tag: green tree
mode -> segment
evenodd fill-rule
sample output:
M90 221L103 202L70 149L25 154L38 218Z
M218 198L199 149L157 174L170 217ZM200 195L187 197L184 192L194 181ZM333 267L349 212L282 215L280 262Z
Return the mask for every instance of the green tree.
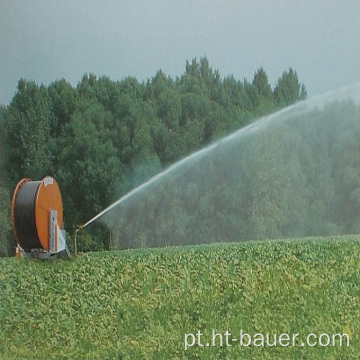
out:
M263 239L280 237L283 217L286 215L283 210L281 199L284 186L284 167L281 161L281 149L279 146L280 135L275 132L272 128L265 131L256 133L251 137L246 140L248 142L244 158L242 167L244 170L244 189L245 195L244 200L244 217L247 229L247 239Z
M160 93L157 99L158 117L165 123L169 130L174 131L178 130L180 116L181 114L181 103L179 94L175 90L171 89L167 89Z
M64 195L63 199L66 211L65 222L70 224L68 231L72 231L76 224L82 224L108 206L113 199L114 185L122 180L122 166L110 137L111 130L106 125L110 120L111 114L104 109L100 104L89 100L82 100L71 118L70 122L64 126L63 135L60 141L61 151L58 155L57 169L55 174ZM108 246L105 244L97 243L96 247Z
M335 184L335 188L331 203L330 201L332 222L337 224L341 229L341 233L358 233L360 230L360 221L358 215L360 211L360 172L359 167L360 151L358 141L360 134L360 125L359 120L360 106L356 104L351 100L341 101L335 102L324 109L324 120L326 124L325 128L329 139L329 145L330 152L329 156L332 160L332 174Z
M85 74L75 89L63 79L54 82L47 87L21 79L16 93L10 105L0 110L0 138L4 169L0 174L0 187L6 183L7 191L11 191L21 177L40 179L45 175L54 175L61 187L64 201L66 229L71 232L77 223L82 223L98 213L116 199L168 166L213 141L250 123L252 119L306 96L305 86L299 84L296 73L291 69L282 75L273 93L265 70L261 68L257 70L251 83L237 80L233 76L222 78L218 70L213 70L207 57L186 62L185 73L174 80L160 70L145 83L139 83L136 78L130 77L115 82L104 76L99 78L94 74ZM135 243L158 246L165 243L174 244L212 241L223 231L233 240L236 233L241 238L248 238L247 222L251 225L252 237L275 236L281 232L301 227L300 223L291 222L296 216L282 216L293 211L284 205L286 195L279 192L280 186L290 186L285 175L277 176L278 149L270 144L270 155L258 144L251 153L257 154L257 159L250 157L249 164L240 161L246 152L241 149L230 167L243 170L236 173L237 187L233 185L235 174L224 167L221 176L209 175L200 164L191 173L200 173L203 180L200 186L193 177L181 185L175 179L167 185L164 193L153 194L154 206L150 201L133 208L129 216L122 216L120 222L129 219L134 225L127 224L126 229L119 232L124 236L123 247L131 246ZM82 241L84 250L108 248L108 241L105 230L95 223ZM294 164L288 177L295 181L296 173L308 156L313 167L318 159L309 139L304 152L288 160ZM357 186L352 176L343 174L354 191L347 198L356 210ZM311 186L311 176L307 173L299 177L299 188L306 185L311 195L316 195ZM231 161L226 157L210 167L216 168ZM330 146L327 141L321 147L319 155L330 156L324 149ZM156 217L160 225L151 231L147 231ZM253 175L246 173L246 166L257 168ZM170 204L170 209L161 213L164 202ZM318 202L313 208L324 209L325 203ZM299 139L295 132L290 135L296 143ZM300 208L305 205L298 198L296 207ZM309 205L309 199L299 191L305 202ZM329 185L324 193L333 194ZM326 218L323 210L319 219ZM327 175L330 170L322 166ZM132 239L131 230L137 234ZM176 220L168 220L171 214ZM171 239L175 231L179 235ZM240 191L244 186L248 191ZM266 175L269 182L263 181Z
M288 106L298 101L306 99L307 93L304 84L300 83L296 72L291 68L287 71L283 72L282 76L278 80L278 81L274 89L274 97L276 105L280 107Z
M0 257L13 255L15 252L15 241L11 231L10 213L11 205L9 193L5 188L0 186Z
M0 106L0 186L4 185L5 183L5 174L4 167L6 159L5 158L5 153L4 153L6 141L5 134L5 124L4 126L5 121L5 117L8 110L5 106Z
M5 160L4 151L4 144L5 140L4 135L4 128L5 114L8 110L4 107L0 107L0 256L8 256L13 254L15 249L15 243L14 238L11 233L10 216L10 208L11 208L9 191L5 187L4 165Z
M246 85L240 81L236 80L233 76L229 76L224 79L223 84L223 90L221 94L222 95L219 103L223 109L227 110L227 116L222 123L221 134L229 133L247 124L254 115L252 113L252 102L246 89L248 85Z
M261 67L255 72L251 86L247 89L249 89L249 96L252 100L253 106L258 115L263 115L273 110L273 94L269 80L265 70Z
M79 93L82 98L92 99L96 99L97 98L96 89L95 87L97 82L97 78L95 74L91 73L89 74L84 74L84 75L81 80L77 85L77 89Z
M52 125L51 132L51 137L56 138L60 136L62 129L65 124L69 123L70 119L76 108L77 104L79 100L79 95L76 89L73 88L70 83L66 82L63 78L62 80L58 80L50 84L48 88L48 91L52 106L52 110L55 120Z
M40 179L49 173L52 167L53 155L49 146L51 125L53 122L53 115L51 109L51 104L46 87L42 86L38 87L33 81L28 81L21 79L18 84L18 89L5 115L4 128L6 143L5 149L6 153L6 165L7 177L10 182L14 182L23 177L30 177L34 179Z

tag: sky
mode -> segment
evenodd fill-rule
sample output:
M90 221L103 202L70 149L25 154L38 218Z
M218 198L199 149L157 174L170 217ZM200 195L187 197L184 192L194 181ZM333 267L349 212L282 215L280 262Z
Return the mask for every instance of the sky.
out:
M56 80L64 78L75 87L85 73L93 73L98 76L107 76L113 80L120 80L130 75L142 82L153 77L159 69L173 78L184 74L186 61L206 56L214 70L218 69L222 77L232 75L238 79L251 81L257 69L263 66L273 87L282 73L291 67L297 72L300 82L304 83L310 98L360 81L360 20L360 0L140 0L0 0L0 104L8 105L15 93L19 79L23 78L47 85Z

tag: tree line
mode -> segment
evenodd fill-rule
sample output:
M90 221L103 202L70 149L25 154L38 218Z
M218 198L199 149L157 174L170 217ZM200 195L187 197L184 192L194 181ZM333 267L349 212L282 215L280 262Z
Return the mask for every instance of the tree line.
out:
M17 90L10 104L0 108L0 159L1 165L0 186L0 255L7 255L13 252L14 240L10 230L10 198L16 184L23 176L38 180L49 174L55 177L60 185L63 198L65 227L71 235L77 224L83 224L115 200L176 161L233 131L243 127L259 117L306 98L306 87L300 83L296 72L291 68L283 72L273 90L264 68L257 69L252 80L238 80L231 76L222 77L219 72L211 67L207 57L186 62L185 73L174 79L159 70L151 79L141 82L131 76L116 82L105 76L99 77L93 74L85 74L75 88L64 79L57 80L47 86L24 79L19 80ZM83 250L109 249L109 234L105 226L97 224L90 228L83 237L81 244Z
M112 230L114 246L118 248L148 247L218 242L235 242L243 240L252 240L360 233L360 171L359 167L360 149L358 140L360 135L360 106L352 100L330 101L321 107L312 107L304 103L267 117L220 143L193 162L166 176L144 191L137 193L104 218Z

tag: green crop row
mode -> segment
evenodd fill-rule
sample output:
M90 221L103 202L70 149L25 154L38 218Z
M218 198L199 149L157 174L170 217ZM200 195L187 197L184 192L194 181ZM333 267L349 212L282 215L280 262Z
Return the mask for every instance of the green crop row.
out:
M9 359L357 359L360 352L360 240L355 236L286 240L266 242L254 242L91 253L69 261L62 260L40 261L13 258L0 260L0 358ZM212 330L219 334L230 333L238 337L241 330L253 336L257 333L266 334L298 334L303 341L308 334L348 334L350 346L300 346L242 346L238 343L220 345L220 336L212 343ZM185 349L185 335L202 333L202 346L197 342ZM193 338L188 335L189 346Z

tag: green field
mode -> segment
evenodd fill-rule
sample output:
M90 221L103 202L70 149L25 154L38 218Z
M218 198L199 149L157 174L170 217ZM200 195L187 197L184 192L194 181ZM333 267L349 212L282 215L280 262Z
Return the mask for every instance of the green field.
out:
M342 237L300 239L265 242L249 242L182 247L89 253L72 260L38 261L12 258L0 259L0 358L7 359L358 359L360 351L360 236L346 236ZM261 337L255 334L269 334L271 339L280 334L298 334L295 345L281 346L261 346ZM348 334L349 342L340 347L339 340L324 347L319 344L320 334L328 334L320 339L325 344L332 334ZM249 346L241 346L240 341L231 342L233 337L239 339L241 330L259 341ZM310 333L318 336L316 346L302 345ZM226 346L225 332L231 333L230 346ZM185 336L189 345L196 339L196 344L185 351ZM213 337L213 331L223 336L223 346L220 346L220 335ZM312 336L311 345L316 340Z

